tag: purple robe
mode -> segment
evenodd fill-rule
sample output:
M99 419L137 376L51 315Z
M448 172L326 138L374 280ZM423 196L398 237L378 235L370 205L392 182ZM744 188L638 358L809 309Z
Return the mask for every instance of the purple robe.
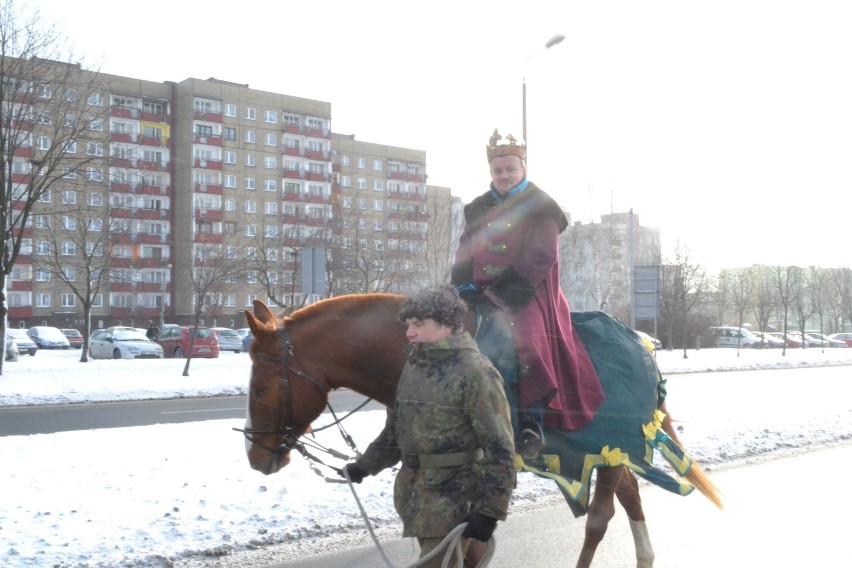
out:
M567 220L558 205L543 191L530 182L524 191L500 201L489 191L465 207L466 226L457 248L452 278L454 285L473 283L491 302L504 311L511 326L518 358L519 389L518 398L522 409L540 401L545 403L545 426L568 430L579 429L592 420L604 397L601 385L588 354L572 326L569 305L559 286L558 237L567 226Z

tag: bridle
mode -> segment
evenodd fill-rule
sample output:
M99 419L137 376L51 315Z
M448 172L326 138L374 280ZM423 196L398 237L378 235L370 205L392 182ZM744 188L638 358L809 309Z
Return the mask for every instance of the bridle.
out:
M326 465L307 450L301 434L296 434L293 423L294 413L291 374L309 383L324 397L327 406L334 418L334 422L314 431L316 432L334 425L338 426L345 441L358 454L351 437L342 428L341 421L368 403L370 399L366 400L357 408L342 418L338 419L327 399L331 388L300 369L292 368L291 363L294 358L294 347L287 327L280 327L276 329L279 341L280 353L278 359L257 351L252 355L262 363L279 365L280 371L278 383L279 392L286 405L280 421L273 426L262 428L233 428L234 431L241 432L251 444L267 451L278 461L286 454L295 449L304 457L313 462ZM256 435L277 435L281 437L281 443L274 447L259 443L254 437ZM309 444L339 459L347 460L352 458L335 450L321 446L311 439Z

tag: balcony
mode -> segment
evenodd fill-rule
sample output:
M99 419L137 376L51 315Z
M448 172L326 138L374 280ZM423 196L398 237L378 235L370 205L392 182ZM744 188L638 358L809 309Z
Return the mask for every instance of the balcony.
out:
M130 268L132 265L132 259L128 257L114 257L110 259L110 263L111 267L116 268Z
M8 280L9 290L12 291L33 291L33 280Z
M155 245L166 244L168 239L168 234L160 234L142 233L137 240L141 241L144 244L151 244Z
M14 156L20 158L30 159L33 155L33 151L31 146L27 146L25 147L18 147L14 148Z
M168 210L163 208L157 209L153 209L143 208L142 211L142 218L148 220L160 220L168 215Z
M169 114L159 114L147 112L142 111L142 120L149 122L170 123L170 118L171 118Z
M141 260L141 268L166 268L169 263L169 258L146 257L142 257ZM162 283L154 283L155 289L150 291L161 291Z
M223 236L221 234L205 233L197 232L195 235L195 242L201 244L221 244L223 240ZM200 262L197 258L195 262Z
M143 185L138 186L140 192L145 195L168 195L171 186L157 185Z
M144 170L155 171L163 171L167 169L167 164L153 161L143 160L139 162L139 166Z
M290 179L297 179L301 180L305 178L305 171L300 169L289 169L285 168L283 172L283 177Z
M410 181L422 183L425 183L426 179L425 174L412 174L407 172L391 171L388 174L388 178L392 180Z
M116 244L134 244L137 242L137 238L135 234L129 233L115 232L111 232L111 238L112 242Z
M112 282L110 285L110 290L113 292L130 292L132 289L132 284L129 282Z
M33 317L33 306L17 306L15 307L9 307L8 312L8 319L28 319Z
M222 145L222 139L221 135L205 134L207 135L195 134L194 139L195 144L201 144L219 147L223 146Z
M110 166L124 168L136 168L137 162L131 159L122 157L110 156L109 161Z
M135 193L136 188L137 186L128 182L112 181L110 183L110 191L118 193Z
M206 193L210 194L223 195L223 187L220 183L219 185L200 183L195 183L195 191L201 193Z
M115 318L127 318L131 316L132 309L129 307L116 307L110 306L110 317ZM115 290L115 286L113 286L113 290Z
M211 222L217 222L222 221L223 215L223 211L216 209L207 209L195 208L195 218L200 221Z
M300 147L284 147L284 155L298 157L303 157L306 155L306 151Z
M222 123L223 117L221 113L219 112L206 111L196 110L194 114L194 119L217 123Z
M141 110L137 108L126 107L120 106L111 106L110 111L110 116L118 118L132 119L137 120L141 117Z
M322 128L309 128L311 127L305 129L305 135L308 136L318 138L330 138L330 130Z
M121 143L138 144L138 134L134 133L125 132L117 131L110 131L110 141L113 142Z
M168 144L166 140L160 137L154 136L149 136L141 135L138 142L142 145L154 147L164 147Z
M195 158L194 164L196 168L200 168L217 171L222 171L223 167L222 160L210 159L205 159Z
M307 150L304 155L309 159L323 161L330 161L330 154L328 151L320 150Z

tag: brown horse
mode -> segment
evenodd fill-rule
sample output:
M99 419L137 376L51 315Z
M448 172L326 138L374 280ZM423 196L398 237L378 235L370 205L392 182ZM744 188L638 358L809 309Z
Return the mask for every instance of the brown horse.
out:
M404 297L390 294L368 294L336 297L313 304L282 318L275 317L263 302L254 301L254 312L245 311L254 339L249 351L252 362L245 433L247 454L251 467L265 474L274 474L289 463L291 450L297 447L299 438L326 407L329 391L341 388L351 389L386 405L393 404L397 383L404 363L405 327L397 318ZM652 567L654 556L644 519L637 479L625 465L605 460L594 467L597 475L594 492L588 504L585 537L577 567L588 567L614 513L614 496L627 512L634 539L638 568ZM721 508L721 501L718 491L697 465L693 462L682 475ZM677 439L667 415L660 428L677 443Z

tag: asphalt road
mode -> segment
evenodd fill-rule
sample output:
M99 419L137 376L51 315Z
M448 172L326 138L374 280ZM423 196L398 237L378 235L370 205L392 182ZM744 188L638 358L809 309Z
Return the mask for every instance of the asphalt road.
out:
M852 505L852 498L845 489L846 472L852 464L852 441L841 445L752 463L744 462L708 473L726 497L726 511L720 511L698 493L683 498L651 486L642 487L643 504L656 557L655 568L764 567L839 566L848 563L848 520L845 516ZM488 568L530 567L543 568L574 566L582 542L585 518L574 519L565 503L553 503L529 512L512 514L496 531L497 551ZM636 565L631 534L624 511L619 508L594 561L594 568L622 568ZM268 564L267 568L382 568L386 566L373 544L334 554L328 554L276 564ZM394 567L408 566L417 559L416 546L410 539L392 539L381 542Z
M67 431L123 427L237 418L244 418L246 414L246 396L223 396L223 397L167 399L141 401L0 407L0 436L40 434ZM354 408L365 400L362 395L346 390L331 392L330 401L338 416ZM367 408L375 409L384 407L375 402L370 402Z

